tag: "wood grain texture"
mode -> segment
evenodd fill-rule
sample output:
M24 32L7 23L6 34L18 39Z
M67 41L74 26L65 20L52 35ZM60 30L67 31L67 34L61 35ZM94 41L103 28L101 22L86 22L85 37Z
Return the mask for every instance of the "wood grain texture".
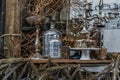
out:
M112 62L111 60L79 60L65 59L55 59L50 61L52 61L52 62L66 64L108 64ZM38 60L32 59L33 63L46 63L50 60L46 59L42 60Z
M18 0L6 0L6 13L5 28L5 34L19 34L20 32L20 12ZM6 36L8 37L5 37L5 43L7 47L9 52L5 54L8 54L8 56L13 57L19 55L20 49L20 37L11 36L13 37Z

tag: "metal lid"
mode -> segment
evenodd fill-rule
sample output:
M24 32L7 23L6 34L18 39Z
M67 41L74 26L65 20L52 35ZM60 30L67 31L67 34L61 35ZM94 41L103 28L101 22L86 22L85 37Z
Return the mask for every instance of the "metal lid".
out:
M59 35L58 31L54 28L55 26L55 24L53 23L51 23L51 26L49 30L44 33L44 35Z

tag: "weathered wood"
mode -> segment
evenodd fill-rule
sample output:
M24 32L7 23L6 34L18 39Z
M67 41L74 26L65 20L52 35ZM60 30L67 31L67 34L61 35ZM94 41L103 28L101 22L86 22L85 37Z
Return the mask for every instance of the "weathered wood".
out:
M15 0L6 0L6 24L5 33L9 33L13 34L14 32L14 22L15 8Z
M97 80L97 78L105 76L114 69L115 65L114 67L112 63L108 65L107 66L104 70L99 73L96 74L94 78L96 78Z
M21 22L21 12L20 8L21 10L19 3L19 1L17 0L15 0L15 11L14 15L15 13L14 17L15 21L14 19L14 34L20 34L20 29L22 25ZM15 50L14 53L15 57L19 57L20 55L21 50L20 46L21 42L21 37L16 37L12 40L15 41L14 50Z
M5 80L11 76L13 74L11 73L15 73L13 72L20 67L20 66L24 64L22 63L20 64L19 64L13 68L10 70L12 71L10 71L6 74L5 75L3 79L4 80Z
M5 33L10 34L8 33L13 34L14 32L14 15L15 11L14 13L15 9L14 8L15 0L6 0L6 16L5 27L6 25L5 29ZM13 44L10 42L8 37L6 37L5 40L6 45L9 51L8 57L9 56L13 56L12 52L13 53L12 51L13 49Z
M18 80L22 79L20 78L24 75L26 68L27 70L28 63L28 61L26 65L24 65L23 69L17 79Z
M44 64L50 62L48 61L58 64L62 64L60 63L67 64L109 64L113 62L110 60L79 60L75 59L77 60L69 59L54 59L48 60L50 59L44 59L38 60L26 58L12 58L14 59L10 58L12 59L4 59L0 60L1 65L3 63L19 62L22 62L30 60L34 63L39 64Z
M18 4L19 4L18 1L19 0L6 0L6 19L5 24L6 22L5 26L6 25L5 29L5 33L8 34L19 34L20 32L20 8ZM11 37L11 41L7 36L5 39L5 41L6 45L9 51L9 54L7 53L9 57L13 57L18 55L20 51L20 37ZM13 40L14 42L16 44L13 44Z
M112 62L111 60L79 60L65 59L54 59L56 60L51 60L52 62L57 63L70 64L108 64ZM31 60L34 62L32 63L46 63L50 60L47 59L41 60L33 60L35 59Z
M20 80L21 79L26 76L27 78L29 75L29 78L35 80L33 79L37 79L36 78L40 80L45 79L55 80L56 79L61 79L65 77L66 79L67 80L75 80L73 79L77 80L81 79L81 80L85 79L83 80L89 80L98 79L100 77L104 78L109 73L113 70L115 65L113 64L115 63L110 63L113 61L107 60L79 60L63 59L56 59L52 60L54 59L38 60L33 60L29 58L15 58L13 59L8 59L0 60L1 69L0 70L1 70L0 74L1 76L0 75L1 80L10 78L11 76L11 79L16 80L16 76L18 76ZM97 67L96 65L99 64L103 64L107 66L104 70L95 74L93 74L85 69L83 66L84 63L87 67L91 67L86 65L87 64L89 64L93 66L95 65ZM83 72L82 74L83 71L87 73L88 75L86 76L85 77ZM2 75L4 77L1 77ZM23 75L26 74L28 75ZM5 73L5 77L4 75Z
M80 69L80 64L78 64L78 66L73 73L71 79L73 80L75 76Z
M113 80L117 80L117 77L119 73L119 61L120 57L118 56L116 60L114 62L115 69L114 67L113 72Z
M21 63L28 61L30 59L26 58L10 58L6 59L1 59L0 61L0 65L6 63L12 63L10 64L15 63L19 63L23 62Z

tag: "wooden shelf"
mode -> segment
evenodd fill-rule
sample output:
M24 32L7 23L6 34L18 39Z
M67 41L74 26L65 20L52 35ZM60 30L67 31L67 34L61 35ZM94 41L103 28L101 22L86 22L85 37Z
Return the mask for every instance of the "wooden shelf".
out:
M52 62L60 64L109 64L113 61L109 60L80 60L66 59L52 59L54 60L50 60ZM33 63L42 63L43 64L48 62L49 60L48 59L40 60L38 60L32 59Z

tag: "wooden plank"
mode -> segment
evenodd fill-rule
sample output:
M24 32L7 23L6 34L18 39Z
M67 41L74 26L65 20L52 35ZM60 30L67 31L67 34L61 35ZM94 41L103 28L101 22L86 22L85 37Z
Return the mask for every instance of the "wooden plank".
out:
M5 30L5 34L19 34L20 32L20 9L18 0L6 0L6 19L5 24L6 22L5 26L6 24ZM18 57L20 53L20 37L13 37L15 36L11 37L11 41L9 38L10 37L5 37L5 42L9 52L7 53L6 54L10 57Z
M57 64L61 63L64 64L108 64L112 63L112 60L83 60L75 59L77 60L69 59L50 59L52 60L47 59L43 59L39 60L28 58L10 58L8 59L1 59L0 62L9 63L15 61L20 61L18 60L25 61L29 61L30 60L34 63L40 64L44 64L50 62L50 61Z
M15 0L6 0L6 14L5 27L5 34L14 34L14 20L15 6ZM10 41L8 37L3 38L5 39L5 43L7 47L9 52L4 54L8 55L9 57L13 57L14 56L13 51L12 51L14 47L13 46L13 45Z
M21 22L21 11L20 13L21 9L19 3L19 1L17 0L15 0L15 7L14 5L15 9L15 11L14 15L15 13L14 18L14 34L20 34L20 29L22 25ZM17 36L19 37L14 37L13 40L15 44L14 47L14 56L16 57L20 57L21 50L20 46L21 42L21 37Z
M54 59L56 60L51 60L52 62L64 64L109 64L113 61L109 60L79 60L65 59ZM37 63L37 64L42 63L46 63L50 60L46 59L42 60L38 60L32 59L33 63Z
M6 25L5 32L8 33L13 34L14 32L14 23L15 19L14 21L15 9L15 0L6 0Z

